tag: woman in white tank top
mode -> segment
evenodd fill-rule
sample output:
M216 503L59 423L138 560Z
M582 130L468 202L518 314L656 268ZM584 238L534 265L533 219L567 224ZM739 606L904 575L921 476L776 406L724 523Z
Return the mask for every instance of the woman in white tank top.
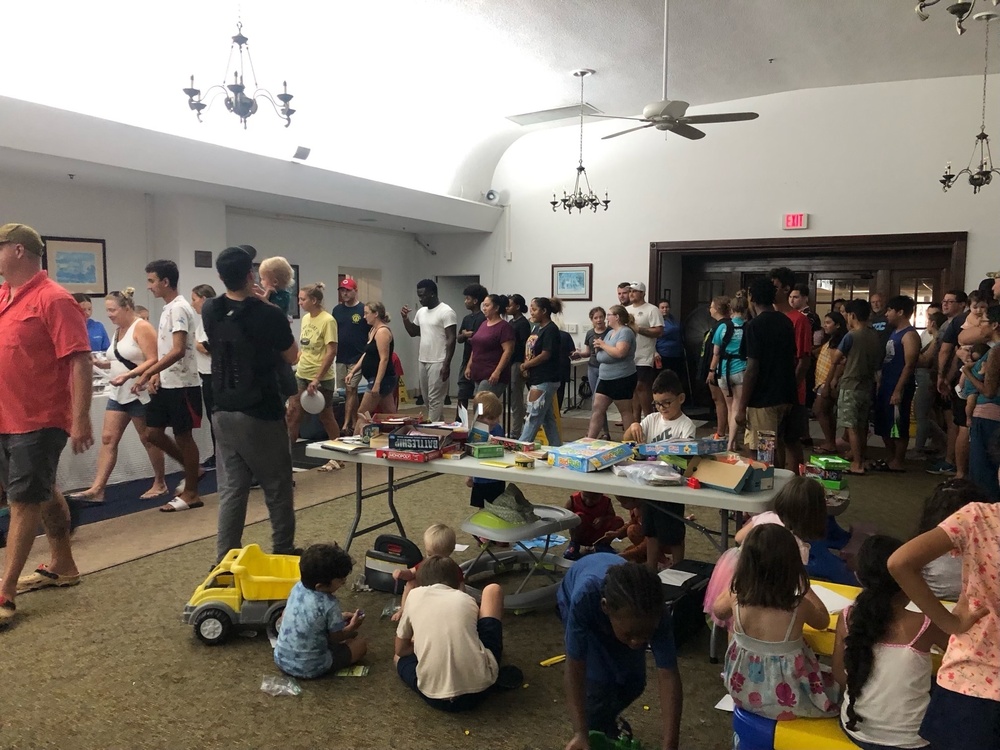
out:
M163 453L146 440L145 404L149 402L149 394L143 391L138 395L131 393L132 381L158 360L156 332L151 324L136 315L133 297L135 289L128 287L120 292L112 292L105 299L106 312L115 328L105 361L94 364L110 371L110 378L105 394L108 399L104 421L96 476L90 488L80 492L67 495L69 499L102 502L106 485L117 461L119 444L129 423L133 424L149 456L154 475L154 485L140 498L151 499L167 494Z

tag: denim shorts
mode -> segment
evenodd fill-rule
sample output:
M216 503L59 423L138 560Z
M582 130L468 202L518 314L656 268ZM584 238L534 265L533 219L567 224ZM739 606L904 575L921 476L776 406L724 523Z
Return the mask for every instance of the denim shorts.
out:
M113 399L109 399L106 406L106 411L125 413L132 418L145 418L146 414L146 405L137 399L124 404L122 404Z

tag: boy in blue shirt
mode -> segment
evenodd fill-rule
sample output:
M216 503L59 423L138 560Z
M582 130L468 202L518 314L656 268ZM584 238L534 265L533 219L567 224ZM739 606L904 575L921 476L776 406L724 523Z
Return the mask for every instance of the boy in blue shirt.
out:
M300 558L300 582L294 586L289 596L281 622L274 657L276 665L285 673L300 678L316 678L358 662L367 653L367 640L357 635L364 618L364 611L343 612L334 592L344 585L353 567L353 561L347 553L335 544L317 544L309 547Z
M671 620L665 606L660 579L645 565L626 562L615 554L593 553L576 562L565 575L557 595L558 610L565 627L566 668L565 685L574 733L565 750L585 750L589 748L588 731L600 731L613 740L620 735L631 736L631 728L619 715L644 692L646 684L646 646L650 647L657 667L664 749L678 748L682 700L681 682L677 668Z

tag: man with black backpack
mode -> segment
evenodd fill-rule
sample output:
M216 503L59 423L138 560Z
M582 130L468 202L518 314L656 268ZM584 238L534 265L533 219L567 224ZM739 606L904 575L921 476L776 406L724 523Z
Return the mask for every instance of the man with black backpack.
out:
M294 554L295 521L293 503L292 461L285 422L285 409L279 383L279 372L284 363L294 364L298 356L298 349L286 316L278 307L255 297L252 265L255 252L249 245L224 249L216 260L217 271L226 288L225 294L205 302L202 317L212 357L212 385L215 404L213 419L217 438L217 473L219 500L217 559L221 560L230 549L240 548L252 478L256 478L263 490L272 528L272 547L275 554Z

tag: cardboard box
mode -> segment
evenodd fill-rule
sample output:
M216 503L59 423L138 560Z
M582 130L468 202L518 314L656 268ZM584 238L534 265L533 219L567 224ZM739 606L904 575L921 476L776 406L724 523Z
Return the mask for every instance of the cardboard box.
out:
M547 460L550 465L582 472L597 471L621 462L630 458L632 454L632 446L627 443L621 443L587 438L557 447L549 446Z
M665 447L665 453L672 455L706 455L725 451L727 446L727 439L702 438L689 440L684 439L664 441L658 444Z
M742 464L728 463L724 461L702 460L692 468L690 475L698 479L703 486L735 494L773 489L774 483L774 467L759 462L748 460Z
M483 442L470 442L465 444L465 451L474 458L489 458L502 457L505 452L504 446Z
M452 438L452 430L448 428L423 426L415 426L409 425L389 433L388 447L393 450L439 450L450 442Z
M670 464L674 466L683 473L685 477L689 477L695 466L703 460L709 459L711 457L699 456L680 456L663 454L658 458L661 462Z
M393 428L403 425L414 425L419 424L424 421L424 415L421 413L415 414L405 414L377 413L371 417L372 423L389 425Z
M809 464L826 470L844 471L850 469L850 462L839 456L831 456L811 455L809 459Z
M422 451L414 450L396 450L395 449L380 449L376 451L376 457L383 458L392 461L398 461L420 463L425 463L429 461L441 458L443 454L441 450Z
M490 435L487 442L503 446L506 450L516 452L529 452L535 450L537 446L536 442L523 441L495 435Z
M826 469L812 464L800 465L799 470L800 475L819 480L828 480L838 482L844 481L843 472L839 469Z

